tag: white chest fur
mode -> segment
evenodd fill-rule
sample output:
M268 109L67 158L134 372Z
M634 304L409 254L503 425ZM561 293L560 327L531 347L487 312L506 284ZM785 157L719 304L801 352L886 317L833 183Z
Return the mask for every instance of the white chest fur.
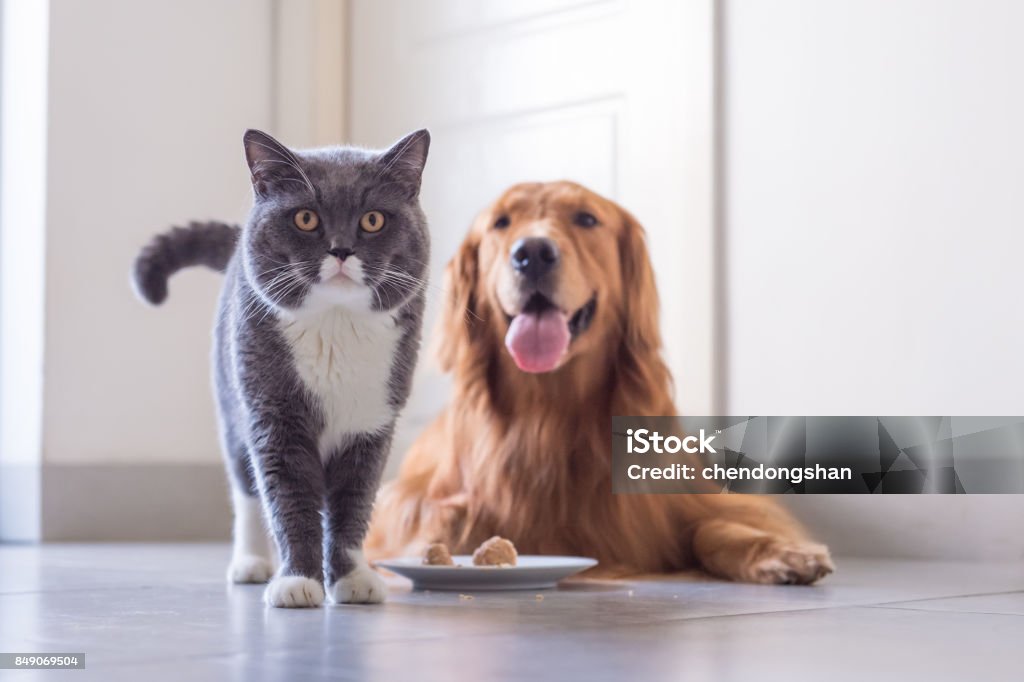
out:
M351 434L377 431L390 424L396 415L389 403L389 380L401 331L389 314L367 312L353 313L341 307L333 307L321 313L281 321L281 329L291 348L296 370L310 392L322 408L325 426L319 440L321 458L326 459Z

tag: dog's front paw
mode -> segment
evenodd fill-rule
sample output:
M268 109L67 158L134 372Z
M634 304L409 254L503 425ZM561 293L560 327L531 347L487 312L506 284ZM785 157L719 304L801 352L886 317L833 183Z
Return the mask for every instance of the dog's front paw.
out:
M270 561L264 557L249 554L233 557L227 571L228 582L239 584L266 583L273 574L274 570Z
M387 589L385 582L372 568L365 564L360 564L349 573L330 586L329 591L333 603L380 603L385 601Z
M301 576L277 576L269 583L264 594L264 600L271 607L295 608L318 607L323 603L325 597L324 588L320 581Z
M752 582L767 584L812 584L835 570L828 549L823 545L808 542L779 540L768 544L757 554L747 569L747 579Z

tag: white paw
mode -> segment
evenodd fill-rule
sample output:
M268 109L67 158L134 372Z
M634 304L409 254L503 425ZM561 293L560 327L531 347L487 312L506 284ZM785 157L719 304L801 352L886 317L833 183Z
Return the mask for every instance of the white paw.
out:
M385 582L372 568L365 564L357 564L356 568L348 574L340 579L329 588L331 599L334 603L380 603L385 601L387 589Z
M270 561L264 557L249 554L233 557L227 571L228 582L239 584L254 583L266 583L273 574L274 570Z
M264 600L270 606L288 608L318 607L323 603L325 596L322 584L316 580L300 576L277 576L269 583L264 594Z

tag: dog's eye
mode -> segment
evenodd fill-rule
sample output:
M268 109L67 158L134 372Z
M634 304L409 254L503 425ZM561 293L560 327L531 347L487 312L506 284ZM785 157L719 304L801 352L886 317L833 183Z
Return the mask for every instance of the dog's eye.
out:
M507 228L510 224L510 218L506 215L502 215L495 220L493 227L497 229L503 229Z
M573 221L575 225L585 228L590 228L596 226L598 223L596 217L589 213L581 211L575 214Z

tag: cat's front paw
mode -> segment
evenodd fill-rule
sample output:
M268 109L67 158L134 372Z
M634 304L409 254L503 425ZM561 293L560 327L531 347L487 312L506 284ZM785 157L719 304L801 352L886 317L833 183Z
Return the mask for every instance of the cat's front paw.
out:
M387 590L384 580L371 568L365 564L357 566L348 574L330 586L329 591L332 601L337 604L354 603L380 603L385 601Z
M294 608L319 607L323 602L325 597L324 588L320 581L301 576L279 576L270 581L264 593L264 601L271 607Z
M266 583L274 573L274 569L270 561L264 557L249 554L233 557L227 571L228 582L239 584Z

